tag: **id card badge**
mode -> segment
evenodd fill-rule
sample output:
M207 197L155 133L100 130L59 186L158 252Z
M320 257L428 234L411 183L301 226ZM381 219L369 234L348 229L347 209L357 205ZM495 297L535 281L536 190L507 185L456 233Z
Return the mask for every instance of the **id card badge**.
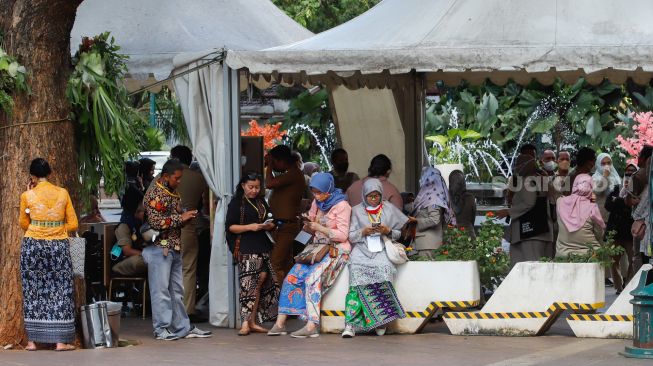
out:
M303 230L299 232L299 233L294 240L302 244L303 245L307 245L310 241L312 237L312 235Z
M376 235L372 236L367 236L366 239L367 246L369 251L373 253L375 253L383 251L383 243L380 235Z

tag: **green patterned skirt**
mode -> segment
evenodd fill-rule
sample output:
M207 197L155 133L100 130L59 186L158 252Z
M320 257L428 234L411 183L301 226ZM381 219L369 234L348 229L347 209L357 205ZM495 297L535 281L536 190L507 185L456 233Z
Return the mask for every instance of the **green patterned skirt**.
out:
M357 286L351 286L347 295L346 300L345 322L359 332L367 332L385 325L397 319L404 318L405 314L394 289L391 283L387 281L386 282Z

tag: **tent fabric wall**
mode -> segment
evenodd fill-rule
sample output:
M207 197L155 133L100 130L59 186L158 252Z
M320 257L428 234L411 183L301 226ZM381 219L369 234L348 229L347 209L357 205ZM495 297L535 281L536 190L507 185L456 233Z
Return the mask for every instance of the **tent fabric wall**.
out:
M392 89L370 89L364 88L351 90L343 86L337 86L330 92L337 112L338 124L341 144L348 152L350 164L350 171L356 172L362 177L366 176L370 160L376 155L382 153L388 156L393 163L391 181L402 191L405 187L405 137Z
M216 63L189 74L176 78L174 84L177 95L182 101L181 105L195 156L210 188L218 200L214 221L209 284L209 320L212 325L227 327L230 321L230 306L233 296L230 292L230 274L233 270L225 241L225 228L226 206L231 196L233 178L231 172L233 158L231 141L233 133L230 122L230 103L225 103L230 92L229 84L222 64ZM199 61L186 66L192 68L203 62ZM177 72L185 71L181 67Z

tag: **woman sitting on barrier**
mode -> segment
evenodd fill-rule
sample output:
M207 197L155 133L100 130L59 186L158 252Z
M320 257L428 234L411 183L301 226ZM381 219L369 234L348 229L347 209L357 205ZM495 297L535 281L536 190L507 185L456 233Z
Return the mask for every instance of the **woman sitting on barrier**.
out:
M246 337L251 331L263 333L268 331L258 324L272 320L276 317L277 303L279 291L271 264L270 255L272 243L267 232L274 229L275 225L271 222L272 214L266 202L259 195L261 187L261 178L256 172L251 172L244 175L237 187L235 197L229 204L226 217L227 240L235 261L238 265L240 285L240 313L242 325L238 335Z
M415 226L415 236L413 248L418 251L419 255L431 258L432 251L440 247L443 243L443 233L445 229L445 224L450 224L455 225L456 221L450 204L449 193L441 173L437 168L431 167L426 167L423 171L420 181L420 190L411 208L409 219Z
M336 189L333 176L328 173L315 173L311 179L310 187L315 198L309 211L307 218L309 222L305 224L303 230L313 235L313 244L328 244L328 252L323 252L324 245L311 245L317 251L308 253L309 246L296 259L296 263L284 280L279 301L279 315L273 328L268 332L269 336L287 335L286 324L287 315L297 315L307 321L305 326L297 331L291 333L291 337L298 338L313 338L319 336L320 308L322 297L334 283L349 258L351 246L348 240L351 211L351 207L346 201L346 197L340 189Z
M571 254L577 254L581 255L585 254L589 251L588 244L597 247L603 242L603 238L604 230L606 226L596 203L591 201L593 189L592 184L592 177L586 174L580 174L576 178L573 184L571 196L559 198L557 202L558 223L559 231L556 246L556 257L566 257Z
M349 293L346 298L346 328L342 335L343 339L354 337L356 331L363 332L375 330L378 336L385 334L385 326L395 320L406 316L393 287L392 281L396 272L394 264L390 262L384 247L383 235L396 240L401 236L401 229L409 219L400 210L387 201L383 200L383 192L382 183L377 179L372 178L364 181L362 197L364 201L352 209L352 220L349 239L353 246L350 263Z

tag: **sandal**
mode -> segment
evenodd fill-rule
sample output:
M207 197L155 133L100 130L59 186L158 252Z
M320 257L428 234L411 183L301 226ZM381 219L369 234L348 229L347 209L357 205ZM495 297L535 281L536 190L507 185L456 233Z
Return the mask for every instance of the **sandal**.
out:
M57 346L55 349L55 351L60 352L71 351L76 349L74 345L66 344L61 347Z
M257 324L250 324L250 330L255 333L268 333L269 331L269 330Z

